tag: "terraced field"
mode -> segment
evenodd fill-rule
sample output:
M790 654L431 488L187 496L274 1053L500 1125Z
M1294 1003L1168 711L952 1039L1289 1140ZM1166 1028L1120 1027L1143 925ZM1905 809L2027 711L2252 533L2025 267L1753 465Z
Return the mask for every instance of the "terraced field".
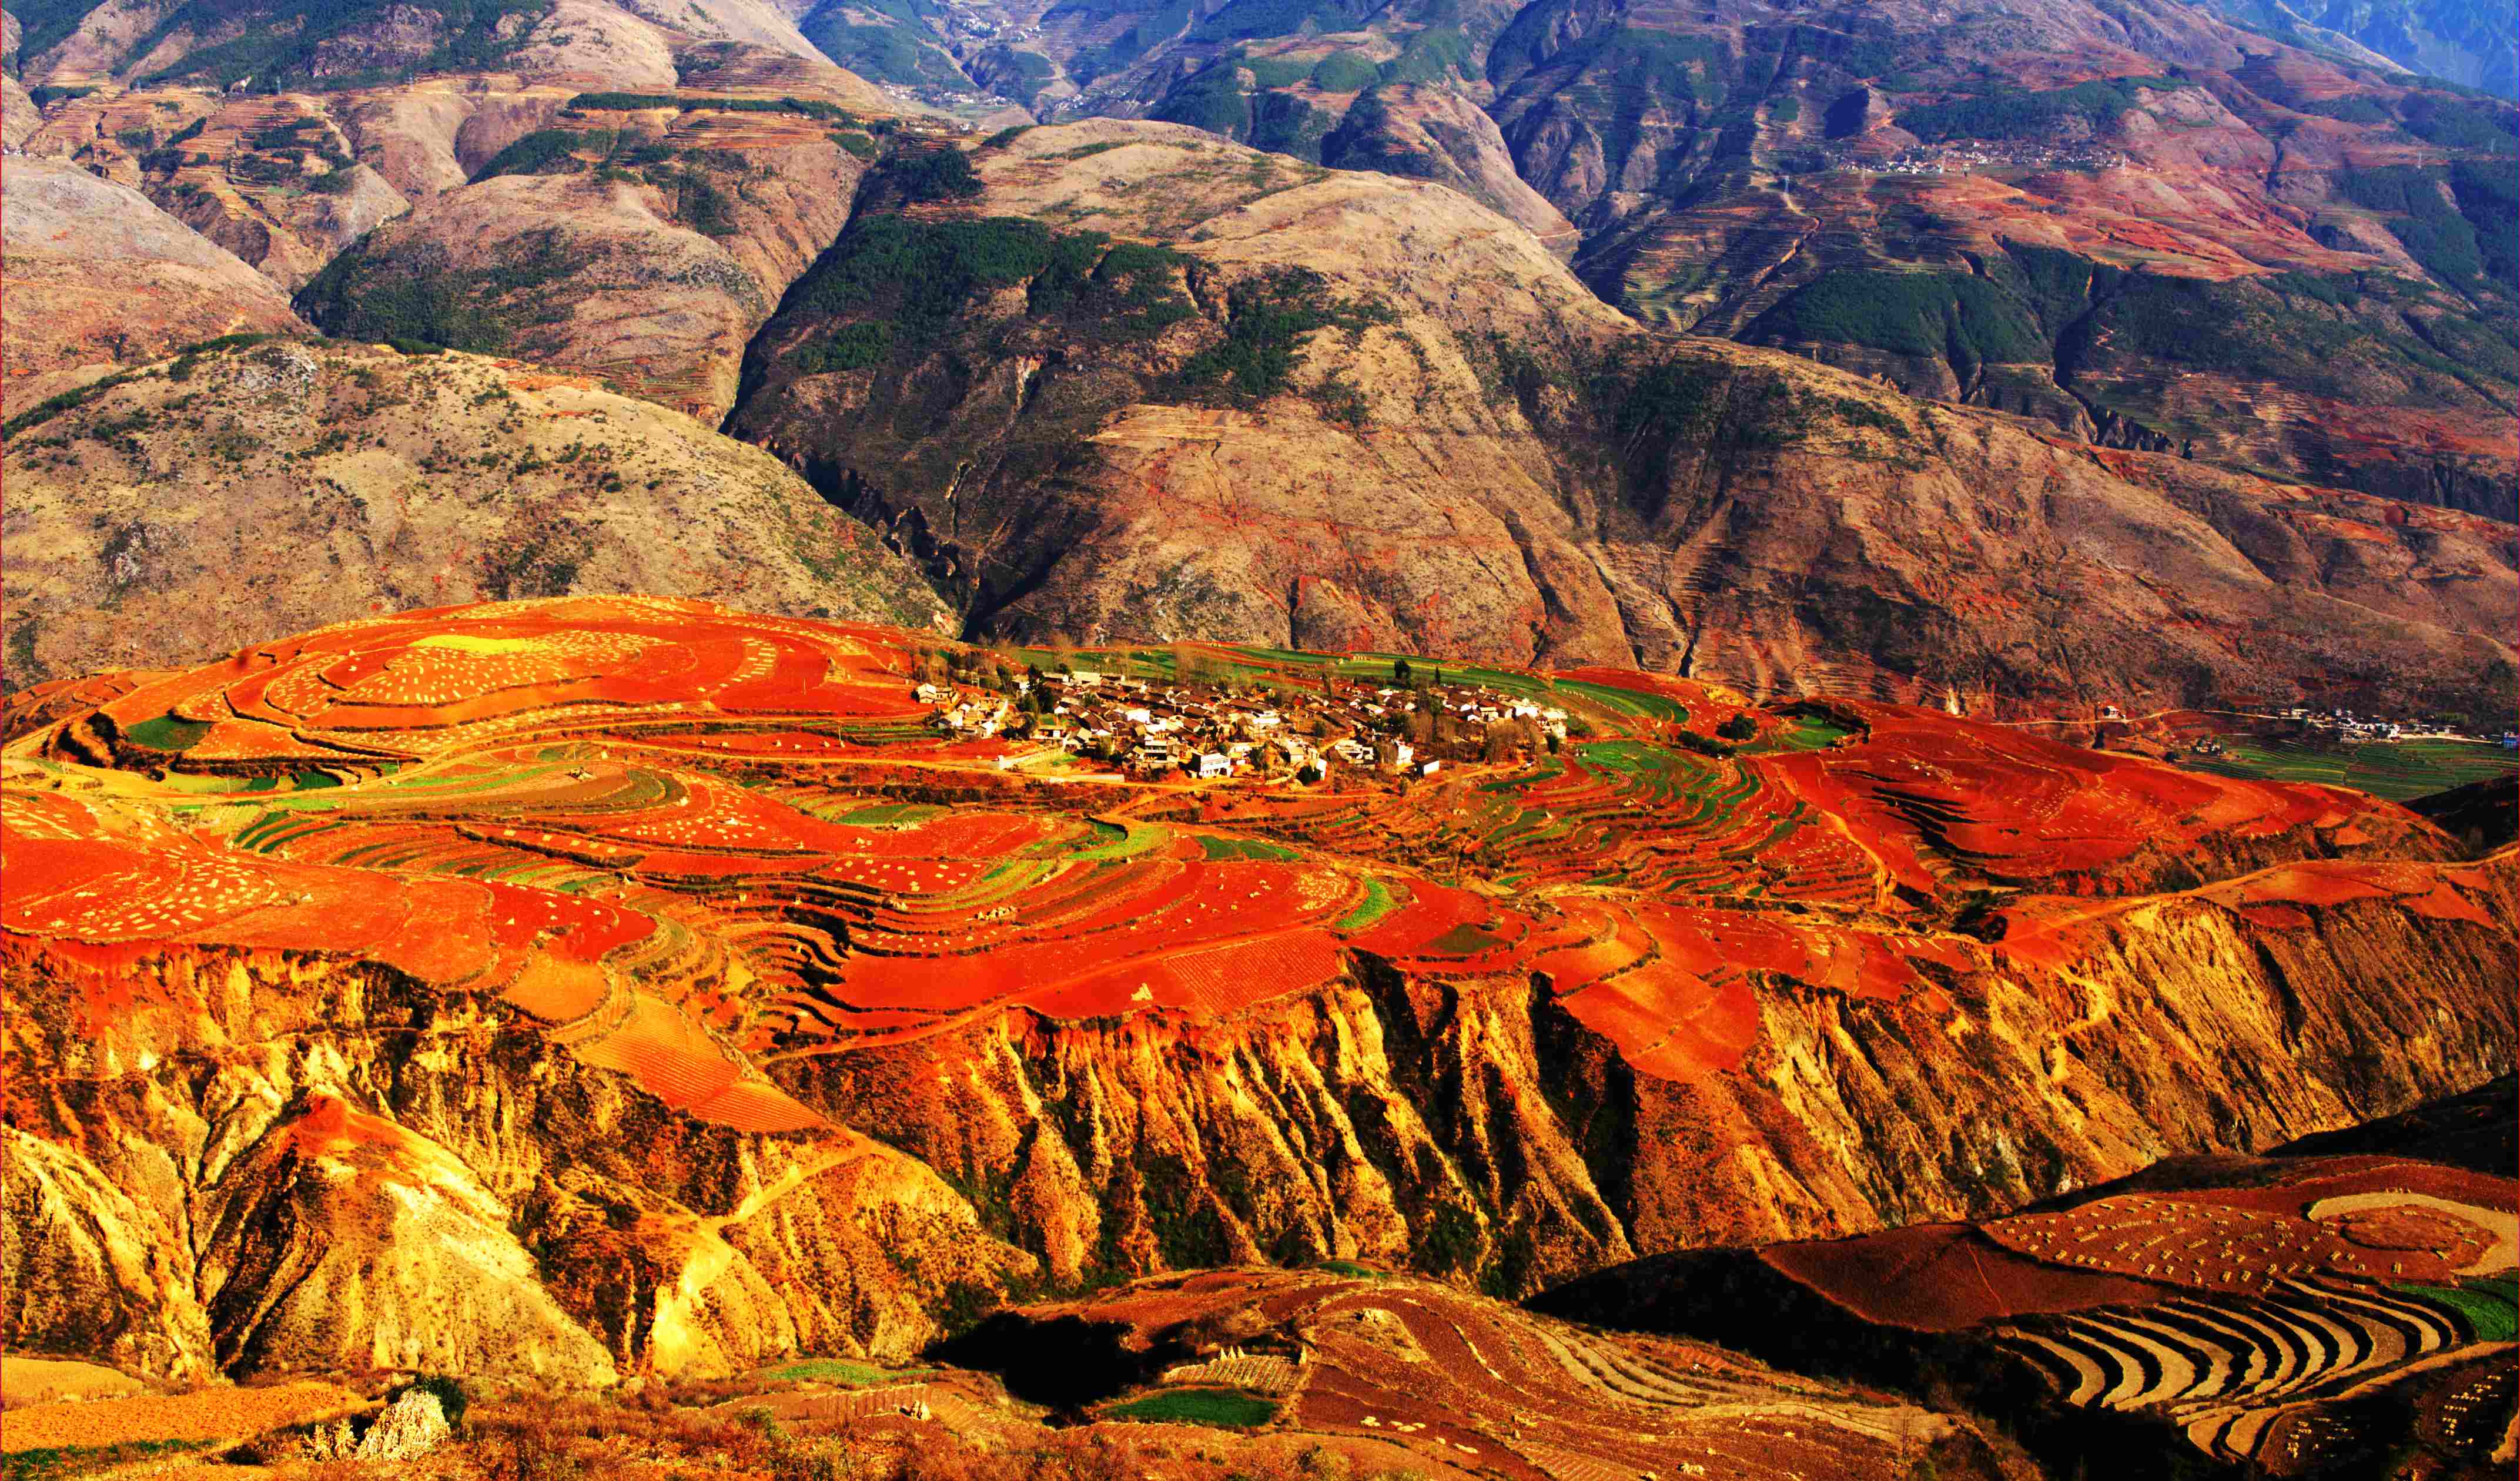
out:
M1646 1074L1681 1080L1732 1067L1755 1042L1760 993L1790 984L1899 999L2012 952L2062 952L2096 901L2155 888L2167 859L2191 875L2274 837L2315 853L2423 852L2429 835L2409 815L2345 790L2215 779L1885 705L1746 712L1721 692L1640 674L1455 671L1452 678L1564 705L1583 732L1553 755L1457 767L1406 786L1362 773L1339 785L1129 780L1073 766L1037 776L999 768L1021 745L936 733L910 677L936 643L904 633L745 616L687 602L575 599L376 618L256 648L208 668L58 687L18 701L24 732L9 745L6 821L19 880L5 905L8 930L112 956L167 942L349 950L440 985L504 998L590 1062L624 1070L680 1110L755 1131L818 1121L764 1072L780 1062L903 1043L1018 1009L1052 1018L1220 1018L1343 979L1361 955L1431 981L1534 974ZM2402 894L2474 913L2461 884L2335 863L2225 903L2312 924L2321 903ZM1197 649L1200 684L1391 672L1391 656ZM1959 902L2021 889L2020 929L1997 947L1949 926ZM1180 650L1085 655L1114 671L1162 676L1185 662ZM1748 717L1751 744L1707 743L1708 727Z
M1246 1329L1248 1345L1166 1369L1152 1391L1105 1410L1122 1415L1177 1396L1221 1392L1267 1396L1302 1433L1388 1441L1437 1470L1532 1481L1581 1481L1646 1476L1753 1478L1757 1481L1912 1473L1935 1462L1972 1470L1986 1453L1948 1417L1835 1384L1790 1377L1699 1344L1591 1331L1421 1280L1360 1280L1335 1273L1229 1271L1148 1281L1075 1303L1027 1309L1031 1322L1072 1316L1128 1329L1130 1343L1150 1343L1189 1327Z
M1822 1309L1884 1334L1856 1344L1967 1372L1972 1344L2027 1367L2061 1404L2097 1413L2159 1416L2214 1459L2288 1475L2318 1459L2344 1474L2406 1442L2405 1423L2444 1382L2443 1404L2467 1389L2469 1365L2511 1362L2514 1334L2515 1253L2520 1253L2520 1185L2511 1178L2391 1155L2228 1161L2137 1189L2108 1189L1977 1225L1921 1225L1842 1241L1779 1244L1746 1257L1825 1303ZM2473 1414L2474 1395L2458 1408L2464 1438L2439 1455L2478 1465L2511 1441L2512 1409ZM1676 1313L1727 1300L1684 1279L1652 1292L1651 1310ZM1723 1339L1738 1334L1683 1320L1678 1329ZM1749 1347L1781 1360L1787 1339ZM2404 1397L2390 1406L2363 1403L2387 1390ZM1815 1331L1819 1347L1844 1340Z

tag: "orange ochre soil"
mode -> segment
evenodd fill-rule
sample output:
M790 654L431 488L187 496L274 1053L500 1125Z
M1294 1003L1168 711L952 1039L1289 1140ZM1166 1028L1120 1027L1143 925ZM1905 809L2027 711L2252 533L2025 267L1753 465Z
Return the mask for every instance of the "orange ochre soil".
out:
M945 734L915 692L939 641L897 630L755 616L691 601L577 598L424 611L329 627L192 670L91 677L14 696L0 820L11 868L0 918L12 961L38 952L82 981L90 1019L184 1008L169 975L128 970L173 952L310 952L378 963L443 989L498 997L689 1114L754 1132L819 1124L762 1072L764 1060L900 1042L1017 1008L1059 1019L1148 1014L1206 1020L1334 981L1364 953L1421 978L1537 977L1644 1074L1682 1081L1736 1066L1759 1035L1761 994L1783 986L1937 1003L1956 974L2070 962L2167 876L2217 878L2192 897L2273 928L2316 929L2326 912L2383 901L2433 917L2489 922L2510 911L2488 873L2442 865L2448 841L2396 805L2341 788L2215 778L1928 711L1848 700L1775 712L1688 680L1598 669L1542 677L1543 696L1584 727L1557 751L1461 761L1409 783L1355 769L1322 786L1245 776L1197 785L1054 763L1031 741ZM1211 657L1313 693L1323 672L1254 651L1209 647ZM1175 685L1175 707L1296 705ZM1738 748L1678 743L1746 714L1756 735ZM1997 928L1955 929L1961 903L2002 896Z
M368 1408L368 1402L347 1388L327 1381L308 1379L262 1387L214 1387L182 1394L160 1394L10 1408L0 1422L0 1451L9 1454L47 1448L101 1448L144 1442L239 1442L282 1427L330 1419Z

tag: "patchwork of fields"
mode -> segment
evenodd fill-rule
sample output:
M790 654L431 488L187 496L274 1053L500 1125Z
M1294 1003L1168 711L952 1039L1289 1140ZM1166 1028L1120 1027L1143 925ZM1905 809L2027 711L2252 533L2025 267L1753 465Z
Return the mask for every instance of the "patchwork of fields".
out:
M2222 903L2308 928L2324 906L2377 895L2472 915L2481 877L2423 878L2357 856L2425 857L2439 841L2408 813L2350 790L2200 776L1923 712L1855 702L1750 711L1721 690L1635 673L1449 670L1447 679L1563 705L1578 737L1407 783L1361 774L1334 783L1139 781L1074 766L1003 768L1021 742L938 735L911 676L935 642L886 630L753 617L691 603L573 598L367 620L254 649L202 670L105 676L19 697L5 821L22 881L5 905L10 932L70 944L101 963L168 942L352 951L435 984L504 998L590 1062L628 1072L677 1109L749 1131L816 1123L764 1070L779 1061L903 1042L1014 1009L1064 1020L1148 1014L1211 1020L1334 981L1368 958L1430 979L1534 975L1643 1073L1682 1080L1736 1065L1757 1035L1759 992L1793 983L1861 997L1920 994L2009 954L2067 952L2079 922L2172 880L2229 875L2272 843L2317 860ZM1392 672L1392 657L1201 649L1192 688ZM1092 661L1163 679L1179 651L1092 654ZM1955 929L1966 911L2008 927Z

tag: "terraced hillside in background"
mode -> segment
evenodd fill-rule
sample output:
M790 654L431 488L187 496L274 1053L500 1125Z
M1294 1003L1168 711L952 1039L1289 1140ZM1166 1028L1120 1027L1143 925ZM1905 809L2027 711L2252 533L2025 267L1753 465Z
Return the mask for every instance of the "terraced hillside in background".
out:
M1326 782L1128 774L1039 741L942 729L948 709L1019 700L1030 663L908 631L742 614L689 601L572 598L360 618L194 669L111 673L21 693L7 752L9 1080L82 1090L12 1102L8 1197L29 1271L0 1339L171 1374L364 1364L595 1380L628 1366L720 1374L800 1352L904 1358L994 1302L1164 1270L1363 1258L1508 1296L1650 1253L1990 1216L2182 1152L2241 1148L2368 1118L2509 1070L2512 856L2476 860L2399 806L2339 788L2224 779L1913 709L1844 700L1771 711L1718 687L1612 670L1416 670L1443 700L1562 710L1568 736L1553 751L1526 733L1410 779L1339 763ZM1173 714L1369 715L1397 674L1389 658L1192 646L1072 655ZM230 1151L169 1164L146 1125Z

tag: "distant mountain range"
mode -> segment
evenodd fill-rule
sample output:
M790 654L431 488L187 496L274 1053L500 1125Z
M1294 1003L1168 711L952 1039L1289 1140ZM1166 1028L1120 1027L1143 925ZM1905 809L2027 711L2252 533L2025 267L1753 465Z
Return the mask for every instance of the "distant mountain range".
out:
M2173 0L1772 6L1230 4L1209 9L824 10L747 1L292 9L109 0L13 9L11 285L11 464L60 489L66 520L97 490L198 464L214 438L194 386L144 368L227 334L321 335L490 356L696 419L669 436L767 448L798 481L873 533L832 603L780 596L788 610L943 611L966 634L1382 645L1503 661L1631 661L1773 694L1831 689L1999 709L2087 708L2095 673L2134 702L2267 707L2321 700L2473 717L2507 709L2520 449L2515 429L2520 108L2325 48L2303 49ZM138 547L112 521L65 532L59 586L12 585L10 626L22 670L71 672L99 656L199 657L194 626L78 595ZM560 592L644 561L607 552L645 516L470 541L425 584L449 600ZM255 631L334 617L421 589L388 541L369 536L351 576L268 605ZM530 449L488 401L408 455L433 478L495 481ZM258 464L227 435L216 465L276 492L301 468L363 491L376 466L280 420ZM940 58L1063 122L959 129L1000 104L936 78ZM84 239L45 202L93 194Z
M2312 50L2331 51L2351 58L2369 53L2415 73L2484 90L2504 98L2520 97L2520 72L2515 71L2514 15L2510 7L2486 0L2210 0L2211 8L2241 24Z

